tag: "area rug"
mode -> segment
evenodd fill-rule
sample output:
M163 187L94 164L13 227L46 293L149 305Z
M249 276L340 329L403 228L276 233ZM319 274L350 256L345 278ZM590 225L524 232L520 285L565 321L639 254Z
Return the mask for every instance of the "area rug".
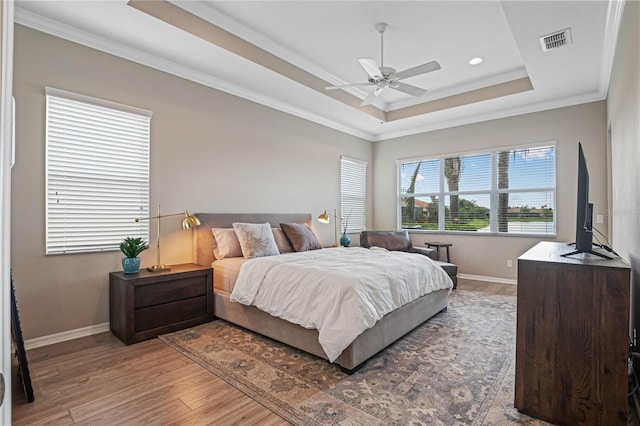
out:
M513 392L516 300L514 296L491 295L459 289L451 294L448 311L437 315L369 360L360 370L351 375L343 374L336 365L220 320L163 336L160 339L290 422L299 425L474 425L545 424L518 412L513 407Z

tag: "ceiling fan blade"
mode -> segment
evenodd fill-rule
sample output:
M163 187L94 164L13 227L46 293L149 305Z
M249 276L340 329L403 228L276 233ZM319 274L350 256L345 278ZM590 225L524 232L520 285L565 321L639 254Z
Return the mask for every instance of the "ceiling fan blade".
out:
M372 86L373 84L374 83L370 83L366 82L368 83L358 83L341 85L329 86L325 87L325 90L333 90L349 88L354 87L368 86Z
M441 69L440 65L437 61L433 61L418 66L401 71L396 73L390 77L393 80L397 80L406 78L430 72Z
M363 58L358 61L365 70L369 76L375 80L379 80L383 78L382 72L374 59L368 58Z
M427 90L401 82L397 82L389 86L392 88L401 92L417 97L419 97L427 93Z
M375 89L371 91L367 97L365 98L361 104L361 106L366 106L372 104L375 100L378 95L382 90L375 88Z

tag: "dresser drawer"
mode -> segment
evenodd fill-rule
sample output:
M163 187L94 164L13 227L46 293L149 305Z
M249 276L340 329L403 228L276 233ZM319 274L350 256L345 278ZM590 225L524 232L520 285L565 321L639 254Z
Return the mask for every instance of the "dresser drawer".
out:
M206 296L201 296L193 298L139 309L134 312L135 318L135 333L178 323L196 318L207 316L207 300Z
M135 309L162 304L205 295L207 294L207 278L202 276L177 279L169 281L137 286L135 287L134 306Z

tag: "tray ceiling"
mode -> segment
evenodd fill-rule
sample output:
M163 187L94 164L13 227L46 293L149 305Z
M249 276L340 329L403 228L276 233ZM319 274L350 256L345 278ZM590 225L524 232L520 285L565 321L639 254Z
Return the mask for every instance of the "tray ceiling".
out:
M624 3L616 1L332 1L98 1L17 1L15 22L129 59L373 141L513 115L605 99L615 44ZM370 107L359 106L369 90L325 91L324 86L367 81L358 59L368 57L381 62L380 37L374 27L377 22L389 23L384 40L384 65L401 70L437 59L443 69L402 81L429 90L419 99L387 88ZM569 44L544 52L539 38L569 28ZM485 60L474 67L468 60L479 56Z

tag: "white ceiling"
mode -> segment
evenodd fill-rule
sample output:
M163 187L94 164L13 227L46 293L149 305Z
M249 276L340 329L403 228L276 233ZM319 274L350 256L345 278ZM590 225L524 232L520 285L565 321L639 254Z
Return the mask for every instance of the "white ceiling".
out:
M180 76L373 141L496 118L605 99L615 44L624 3L612 0L564 1L213 1L176 0L170 4L168 19L155 18L123 0L95 1L17 0L16 5L16 22ZM303 70L322 80L322 85L366 82L366 74L357 62L359 58L370 57L380 63L380 37L374 27L377 22L389 23L384 39L384 63L399 71L436 59L442 66L441 70L409 78L405 82L428 90L426 96L415 98L387 88L374 105L379 111L373 113L354 104L337 99L322 89L290 77L286 72L224 49L189 27L178 28L170 23L177 12L187 12L229 32L284 60L292 70ZM457 95L527 77L531 82L532 90L475 102L449 102ZM549 52L542 52L539 37L566 28L571 28L572 44ZM441 105L427 113L407 113L408 118L386 120L385 112L423 111L430 105ZM484 57L484 62L477 66L468 65L468 60L476 56ZM369 91L351 90L351 94L363 99Z

